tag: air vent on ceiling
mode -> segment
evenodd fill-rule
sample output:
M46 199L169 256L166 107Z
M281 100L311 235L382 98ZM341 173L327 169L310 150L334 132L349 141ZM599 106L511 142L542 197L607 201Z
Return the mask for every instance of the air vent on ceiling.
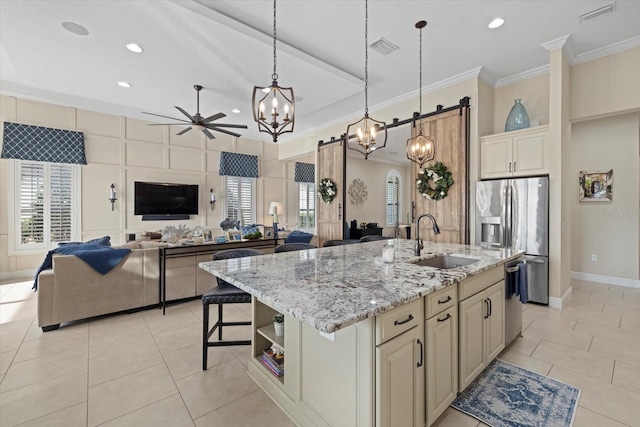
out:
M385 56L399 49L400 48L387 40L381 37L381 38L369 45L375 51Z
M583 23L589 20L591 20L604 15L609 14L614 12L616 8L615 2L612 3L579 16L579 23Z

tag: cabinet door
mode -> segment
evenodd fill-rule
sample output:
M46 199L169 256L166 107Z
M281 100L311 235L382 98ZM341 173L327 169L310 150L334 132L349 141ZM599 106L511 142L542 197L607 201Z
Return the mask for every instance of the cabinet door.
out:
M489 302L489 316L485 321L485 331L487 347L487 355L486 362L487 364L497 356L505 347L505 315L504 311L505 305L505 284L503 279L486 290L486 297Z
M486 343L484 335L484 329L485 317L487 312L485 299L486 291L482 291L464 300L459 303L459 320L460 324L459 331L459 390L461 393L484 368L486 364Z
M446 409L456 396L458 388L458 338L457 307L453 306L426 321L427 371L427 426L431 425Z
M547 132L540 134L513 137L513 175L516 176L541 174L542 173L548 173L548 168L545 168L545 139Z
M498 178L511 176L512 172L512 137L502 137L493 139L481 139L481 178Z
M423 340L423 326L417 326L412 329L376 348L376 427L422 427L424 423L424 364L425 358Z

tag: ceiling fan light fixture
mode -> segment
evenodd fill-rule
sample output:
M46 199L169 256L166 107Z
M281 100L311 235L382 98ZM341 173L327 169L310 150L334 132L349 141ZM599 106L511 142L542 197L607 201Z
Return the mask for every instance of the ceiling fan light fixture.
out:
M425 163L435 158L435 142L430 138L423 135L421 120L422 118L422 30L428 23L423 20L416 22L415 27L420 30L419 47L419 112L417 118L419 120L418 125L418 135L407 140L406 147L406 154L407 158L422 168Z
M199 131L201 131L205 129L205 126L200 124L192 124L191 126L194 130Z
M272 82L271 86L262 87L258 86L254 86L252 98L252 106L254 119L258 125L259 131L267 133L271 135L274 143L277 142L278 136L284 133L293 132L295 120L295 99L292 87L282 87L278 85L278 75L276 69L277 64L276 45L277 40L276 25L276 0L273 1L273 67Z
M363 118L347 126L347 130L345 136L347 147L364 155L365 161L369 156L374 150L385 148L387 140L387 130L386 123L371 118L368 113L368 17L368 0L365 0L365 109Z

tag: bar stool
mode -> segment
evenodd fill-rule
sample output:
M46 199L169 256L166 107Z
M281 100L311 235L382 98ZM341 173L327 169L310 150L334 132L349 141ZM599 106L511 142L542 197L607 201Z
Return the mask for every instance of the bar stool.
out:
M384 240L388 240L392 239L392 238L379 235L367 235L360 238L360 242L366 242Z
M252 340L241 340L223 341L223 326L251 325L251 321L223 322L223 304L251 303L251 295L243 291L221 279L217 278L218 286L209 291L202 296L203 312L203 370L207 370L208 347L221 346L250 345ZM228 259L264 255L260 250L252 249L231 249L213 253L212 261ZM211 329L209 329L209 306L215 303L218 307L218 319ZM209 341L209 339L214 333L218 329L218 341Z
M360 243L360 240L354 239L347 239L343 240L328 240L323 243L323 247L338 246L342 245L355 244Z
M276 247L274 252L277 253L293 251L307 250L310 249L314 249L318 248L314 245L306 243L286 243Z

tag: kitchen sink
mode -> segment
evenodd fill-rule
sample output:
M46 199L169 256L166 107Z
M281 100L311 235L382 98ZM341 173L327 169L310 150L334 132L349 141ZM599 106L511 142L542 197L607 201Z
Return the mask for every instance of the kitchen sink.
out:
M436 255L435 257L411 261L407 261L410 263L421 266L425 266L440 269L450 269L464 266L478 262L479 260L467 258L460 257L451 255Z

